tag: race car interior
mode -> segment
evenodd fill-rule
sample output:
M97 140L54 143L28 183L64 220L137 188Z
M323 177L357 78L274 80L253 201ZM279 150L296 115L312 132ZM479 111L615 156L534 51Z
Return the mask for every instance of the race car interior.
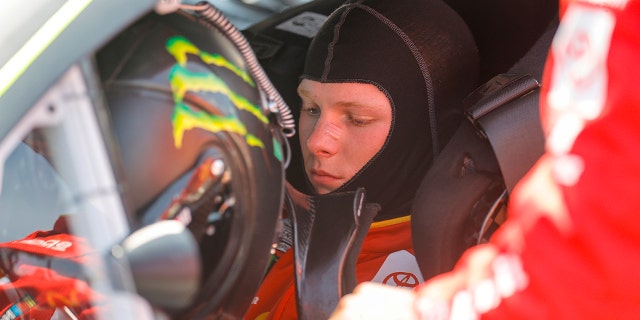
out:
M139 178L144 170L152 171L157 180L139 180L128 197L148 197L132 206L135 214L126 216L138 231L166 214L175 219L188 212L190 218L203 211L207 227L190 231L198 237L197 244L188 243L183 234L166 237L147 246L127 247L126 240L116 245L126 250L124 259L130 264L138 293L174 318L241 318L252 299L267 264L281 207L299 208L304 201L333 212L341 210L295 192L305 185L303 166L294 121L298 118L300 101L296 91L308 46L317 28L331 12L347 0L315 0L298 5L236 30L210 9L198 10L198 20L184 13L177 16L147 12L99 47L90 59L84 58L71 69L92 83L91 92L102 92L97 83L105 84L105 101L113 105L96 112L101 121L114 121L120 142L107 141L122 148L150 151L146 158L134 152L126 160L136 164L129 174ZM443 145L421 185L412 213L413 240L418 264L425 280L451 269L466 248L486 241L504 220L509 192L542 152L544 142L538 117L537 102L544 60L557 24L558 0L445 0L467 23L475 39L480 57L478 87L465 98L466 117L448 143ZM249 70L227 69L225 78L261 109L250 116L243 109L241 121L257 134L216 133L212 141L204 138L185 148L194 153L194 159L179 159L183 154L166 152L173 147L171 123L158 124L157 117L170 118L179 98L199 107L200 117L225 114L224 106L212 108L204 102L213 100L211 92L181 95L165 88L169 68L180 63L180 49L187 53L221 52ZM47 127L25 136L5 165L2 183L18 187L0 192L0 212L21 212L28 219L42 211L65 212L62 202L69 192L49 164L47 145L42 135L57 131ZM354 288L353 274L341 270L353 268L357 255L350 251L343 260L338 259L342 288L333 283L310 289L298 304L321 297L325 303L315 316L302 313L300 319L313 319L330 311L339 297ZM1 241L14 240L34 229L34 221L14 220L13 216L0 214L0 225L13 225L0 230ZM182 258L186 267L179 271L180 263L161 265L167 250L173 251L169 258ZM38 231L56 224L57 215L38 220ZM14 195L25 190L43 195L35 208L30 197ZM346 206L361 198L367 190L359 190L342 200ZM142 110L155 103L169 106L158 113L130 110ZM188 61L195 70L209 72L211 67L199 62ZM370 207L360 203L364 221L373 219ZM249 87L246 78L237 76L246 70L259 86ZM75 146L60 141L63 159ZM50 99L36 105L45 111L59 100ZM163 59L151 60L151 49L165 53ZM168 170L163 164L177 162L185 166ZM143 237L139 232L126 237L132 242ZM165 46L167 36L173 36L175 47ZM287 194L273 198L277 188ZM148 135L138 133L144 122ZM188 35L193 44L176 35ZM153 140L155 134L171 138ZM43 178L56 184L41 185ZM259 65L249 62L254 54ZM198 44L208 50L194 51ZM227 100L219 105L234 107ZM152 185L163 179L161 188ZM155 228L159 235L167 229ZM178 55L165 55L175 49ZM173 286L183 280L182 288ZM353 237L363 237L361 230ZM194 294L185 300L184 293ZM98 149L87 148L87 154Z

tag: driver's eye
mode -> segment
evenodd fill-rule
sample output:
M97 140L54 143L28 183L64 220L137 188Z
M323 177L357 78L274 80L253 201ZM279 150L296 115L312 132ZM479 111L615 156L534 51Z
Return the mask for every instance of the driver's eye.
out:
M321 111L320 108L319 108L315 106L310 106L308 107L303 107L303 112L309 115L310 116L316 116L320 115Z
M348 117L350 122L354 125L358 127L364 127L368 125L369 124L374 122L374 120L367 117L357 116L353 115L349 115Z

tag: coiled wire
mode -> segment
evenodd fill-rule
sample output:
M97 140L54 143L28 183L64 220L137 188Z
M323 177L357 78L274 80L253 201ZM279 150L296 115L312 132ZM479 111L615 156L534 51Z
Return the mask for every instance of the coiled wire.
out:
M295 120L289 107L275 88L260 65L249 43L242 33L224 16L224 14L211 4L206 1L201 1L196 5L191 8L212 26L218 29L231 40L246 61L248 70L253 77L257 84L266 94L270 102L274 103L277 109L278 121L283 133L287 137L292 137L295 133ZM268 108L272 109L271 104Z

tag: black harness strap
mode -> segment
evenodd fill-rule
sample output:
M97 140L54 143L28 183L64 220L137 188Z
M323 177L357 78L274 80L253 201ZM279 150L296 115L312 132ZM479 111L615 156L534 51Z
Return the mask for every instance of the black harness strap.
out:
M551 40L557 26L556 18L526 55L506 73L495 77L469 95L465 102L468 120L462 123L425 176L416 194L416 199L412 208L412 224L414 247L420 269L425 280L452 269L466 248L476 244L486 242L505 219L505 211L508 195L516 184L544 152L544 138L540 123L538 106L540 89L539 81Z
M539 82L541 78L547 53L559 21L555 18L544 33L525 56L507 73L498 75L476 90L466 99L467 108L466 113L469 119L483 136L488 139L498 160L504 181L509 194L515 185L526 173L544 152L544 136L540 123L539 106L540 86Z

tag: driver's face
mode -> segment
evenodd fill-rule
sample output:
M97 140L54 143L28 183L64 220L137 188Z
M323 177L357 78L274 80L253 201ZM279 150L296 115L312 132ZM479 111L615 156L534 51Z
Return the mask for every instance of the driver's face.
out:
M340 187L355 175L383 146L389 133L392 117L391 105L385 94L372 84L354 83L324 83L303 79L298 88L298 93L302 100L302 109L299 121L299 134L305 170L309 180L318 194L326 194Z

